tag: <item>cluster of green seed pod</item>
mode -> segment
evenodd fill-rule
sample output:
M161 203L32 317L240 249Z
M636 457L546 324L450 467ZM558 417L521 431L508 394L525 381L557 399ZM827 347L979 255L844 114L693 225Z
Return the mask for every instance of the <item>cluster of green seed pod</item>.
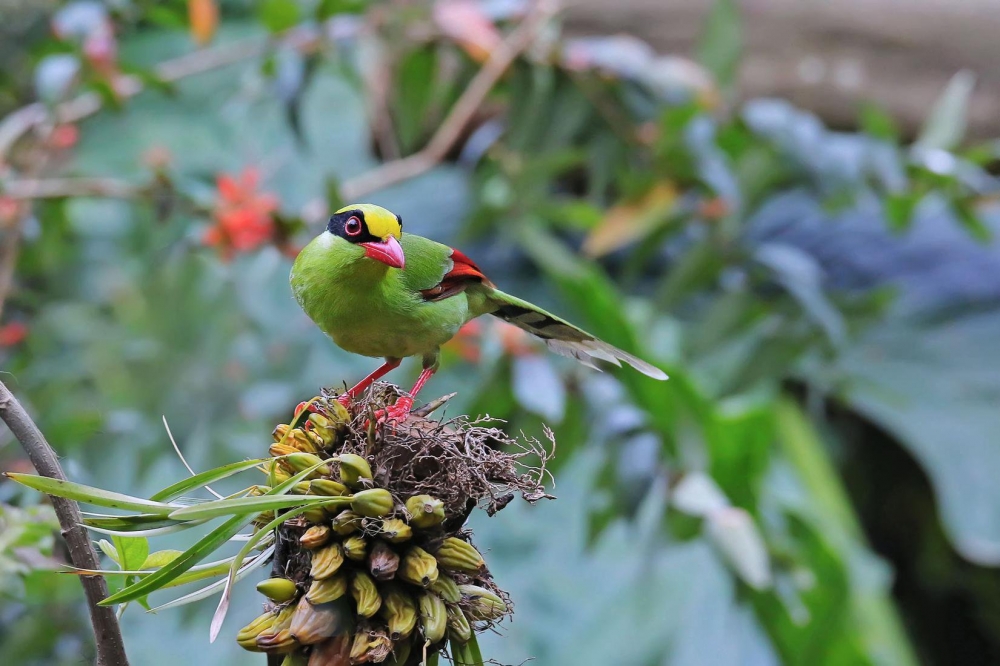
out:
M270 452L275 458L266 470L271 484L280 483L297 473L312 468L309 478L297 484L292 491L301 495L344 497L346 503L310 510L284 524L297 538L290 561L309 563L259 583L258 590L269 599L265 612L241 630L236 639L247 650L286 655L284 665L327 666L374 663L405 665L440 648L446 639L465 644L477 628L485 628L510 612L507 602L495 591L480 551L459 534L446 531L445 503L428 494L401 497L390 488L377 487L369 460L360 455L335 451L350 415L338 402L316 399L314 410L296 420L299 426L278 425ZM258 517L258 525L273 517Z

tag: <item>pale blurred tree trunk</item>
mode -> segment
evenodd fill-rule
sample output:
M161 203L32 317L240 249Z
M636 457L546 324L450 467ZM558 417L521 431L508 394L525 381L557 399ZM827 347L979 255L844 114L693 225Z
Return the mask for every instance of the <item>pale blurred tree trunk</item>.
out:
M861 101L871 100L890 112L909 135L915 132L951 76L960 69L970 69L980 77L970 108L970 131L977 137L1000 136L1000 0L737 0L743 14L745 51L740 74L740 97L778 96L814 111L835 127L854 127ZM575 34L629 33L648 41L660 52L692 54L705 17L714 0L567 0L567 27Z

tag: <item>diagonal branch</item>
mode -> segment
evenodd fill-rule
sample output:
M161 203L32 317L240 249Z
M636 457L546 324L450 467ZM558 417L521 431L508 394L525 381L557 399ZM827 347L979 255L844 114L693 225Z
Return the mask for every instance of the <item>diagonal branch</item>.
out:
M65 480L66 478L56 455L37 426L6 386L0 381L0 420L4 421L21 444L38 473L46 477ZM128 666L122 634L113 608L97 606L99 602L108 596L106 581L100 576L80 576L87 600L96 644L98 666ZM71 563L75 567L89 570L100 569L100 564L84 528L78 505L75 501L51 496L51 501L62 529L62 534L67 544Z
M470 82L434 135L423 149L405 158L389 162L356 177L343 182L340 195L346 200L355 200L372 192L417 176L431 169L441 162L462 135L462 131L469 123L492 89L518 56L530 47L547 19L551 18L557 9L556 3L550 0L538 0L517 28L491 52L489 57Z

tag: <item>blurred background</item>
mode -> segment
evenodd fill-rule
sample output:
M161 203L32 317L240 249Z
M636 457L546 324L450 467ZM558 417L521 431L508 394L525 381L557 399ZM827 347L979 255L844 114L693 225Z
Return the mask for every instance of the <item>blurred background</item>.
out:
M742 0L581 0L561 6L517 0L370 1L366 0L0 0L0 377L35 416L74 481L148 495L187 474L168 444L162 416L196 470L263 453L274 425L322 387L352 384L376 363L340 352L298 311L286 282L294 254L342 204L364 199L397 211L410 231L461 247L499 284L666 368L672 379L662 384L625 370L600 374L564 360L498 322L474 322L453 341L424 398L457 391L445 413L489 414L531 437L555 429L555 501L473 517L478 543L516 604L514 621L483 639L484 653L502 663L551 665L1000 664L1000 346L1000 142L1000 82L997 68L1000 7L995 0ZM0 480L0 654L9 665L58 665L88 662L94 649L78 580L51 572L66 559L52 512L37 494ZM237 627L259 613L261 599L243 583L218 642L208 644L213 599L152 615L131 607L123 618L127 649L136 665L264 663L231 640ZM17 441L0 429L0 468L31 471ZM408 362L389 378L408 387L418 370ZM185 541L161 537L157 549Z

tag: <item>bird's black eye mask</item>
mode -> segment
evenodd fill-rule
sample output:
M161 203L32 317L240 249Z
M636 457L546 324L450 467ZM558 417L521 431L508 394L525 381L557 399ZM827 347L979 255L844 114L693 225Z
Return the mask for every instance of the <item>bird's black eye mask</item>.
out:
M379 242L383 240L370 233L362 211L355 209L334 214L329 220L327 228L329 232L352 243Z

